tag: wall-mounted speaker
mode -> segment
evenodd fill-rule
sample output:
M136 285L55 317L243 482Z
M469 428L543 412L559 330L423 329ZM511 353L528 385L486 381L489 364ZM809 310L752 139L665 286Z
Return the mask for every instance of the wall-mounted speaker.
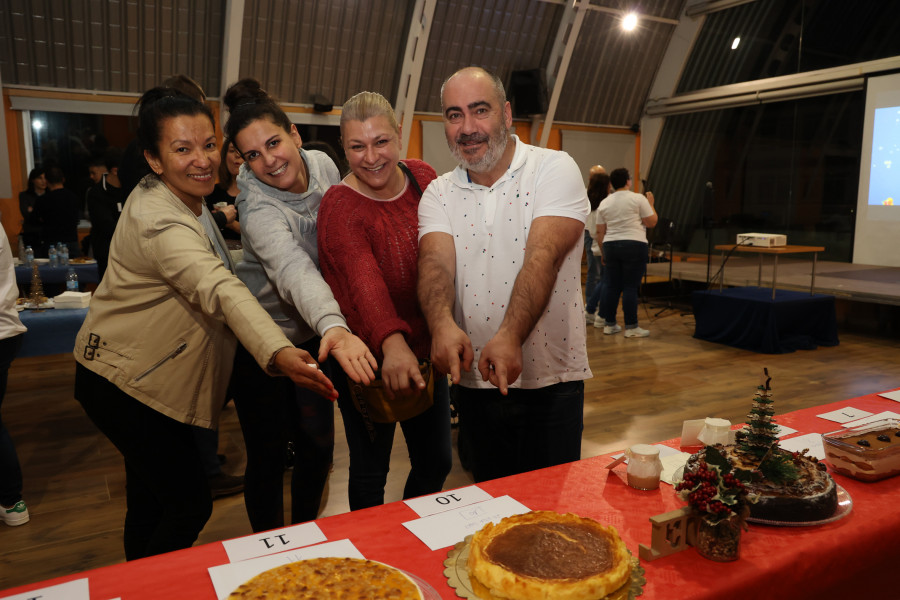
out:
M316 112L331 112L333 109L333 104L331 100L319 94L315 94L312 98L313 103L313 107Z
M544 114L547 112L547 92L542 70L538 69L513 71L510 78L509 88L509 96L514 116L521 118Z

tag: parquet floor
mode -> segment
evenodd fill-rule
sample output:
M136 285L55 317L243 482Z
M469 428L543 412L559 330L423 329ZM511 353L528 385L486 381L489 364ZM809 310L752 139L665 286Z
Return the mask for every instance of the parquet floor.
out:
M594 377L586 383L585 424L582 455L586 457L611 452L638 442L653 442L679 436L683 420L714 416L742 422L764 366L769 368L779 413L900 387L900 341L842 332L840 346L775 356L757 354L693 339L693 316L670 310L654 319L655 308L641 307L641 325L651 331L650 338L626 340L621 334L605 337L600 329L588 327L588 350ZM67 355L16 360L13 365L2 415L16 443L25 475L25 497L32 515L31 523L15 528L0 526L0 589L123 561L121 528L124 520L124 475L121 459L109 442L95 430L72 397L74 360ZM251 533L240 496L216 500L213 516L198 542L203 543ZM339 422L335 463L322 516L346 511L347 450ZM238 474L243 468L242 439L233 409L226 412L221 427L220 448L228 457L224 470ZM408 462L401 434L397 433L387 499L400 500ZM452 488L472 483L454 456L455 464L446 486Z

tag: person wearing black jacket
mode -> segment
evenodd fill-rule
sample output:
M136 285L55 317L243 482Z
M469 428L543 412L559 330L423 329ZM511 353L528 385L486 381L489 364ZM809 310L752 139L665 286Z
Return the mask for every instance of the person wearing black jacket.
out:
M91 240L94 257L97 261L98 275L101 280L108 264L110 245L114 231L125 202L125 197L118 174L122 151L116 148L112 148L104 155L104 161L107 171L101 178L99 182L92 186L88 192L87 203L92 226L91 231Z

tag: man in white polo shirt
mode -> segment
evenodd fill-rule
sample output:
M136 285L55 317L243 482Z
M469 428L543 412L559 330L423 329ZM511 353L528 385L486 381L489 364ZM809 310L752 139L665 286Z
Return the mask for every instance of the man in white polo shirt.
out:
M432 335L432 361L439 370L452 376L452 396L458 409L462 441L469 451L476 482L579 459L583 418L583 380L591 377L585 346L585 326L581 284L582 230L590 207L578 166L566 153L526 145L510 133L512 114L501 81L481 68L467 67L450 76L442 88L442 109L448 146L461 165L430 183L419 204L419 300Z

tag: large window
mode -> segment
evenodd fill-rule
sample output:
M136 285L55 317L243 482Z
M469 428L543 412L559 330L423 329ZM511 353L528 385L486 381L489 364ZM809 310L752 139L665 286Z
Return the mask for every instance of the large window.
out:
M42 111L30 111L33 164L41 167L60 166L66 177L65 186L73 191L80 197L84 197L87 189L92 183L89 177L88 166L93 159L102 159L108 148L114 146L124 149L134 136L129 117L109 115L67 113Z
M790 244L825 245L825 259L850 262L851 258L863 120L864 92L856 92L815 98L667 117L649 179L650 187L657 192L660 216L675 221L675 245L684 251L706 252L708 234L714 243L733 243L738 232L786 233Z

